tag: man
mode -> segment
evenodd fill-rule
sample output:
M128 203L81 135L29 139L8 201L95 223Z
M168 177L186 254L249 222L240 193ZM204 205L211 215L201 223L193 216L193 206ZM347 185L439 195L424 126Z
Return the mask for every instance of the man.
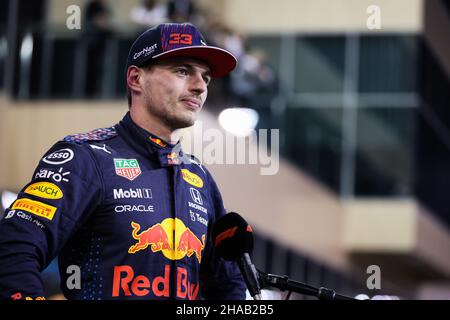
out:
M211 227L215 220L225 212L218 188L210 174L199 162L183 153L177 140L177 130L194 124L207 96L207 86L211 78L226 75L236 66L236 60L230 53L219 48L207 46L200 32L192 24L162 24L145 32L136 39L129 52L126 74L130 112L114 127L99 129L87 133L68 136L54 145L42 158L29 184L24 187L0 224L0 293L3 298L20 299L43 297L43 291L40 273L57 255L61 277L61 288L68 299L245 299L245 286L236 264L215 257L211 240Z

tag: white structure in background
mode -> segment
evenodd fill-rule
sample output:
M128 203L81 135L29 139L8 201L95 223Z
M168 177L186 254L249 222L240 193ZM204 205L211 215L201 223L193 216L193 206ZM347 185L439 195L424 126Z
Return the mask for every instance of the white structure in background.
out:
M16 199L17 198L17 194L9 191L3 191L1 195L1 202L3 210L4 210L10 206Z

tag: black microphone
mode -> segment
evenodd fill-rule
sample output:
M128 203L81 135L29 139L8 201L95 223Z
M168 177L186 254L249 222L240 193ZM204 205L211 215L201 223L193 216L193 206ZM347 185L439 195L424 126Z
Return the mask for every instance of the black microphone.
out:
M212 235L214 246L219 256L229 261L236 261L238 264L242 275L247 286L248 291L254 300L261 300L261 293L259 281L259 274L252 262L250 256L253 249L253 235L251 226L238 214L234 212L230 212L217 220L213 226Z

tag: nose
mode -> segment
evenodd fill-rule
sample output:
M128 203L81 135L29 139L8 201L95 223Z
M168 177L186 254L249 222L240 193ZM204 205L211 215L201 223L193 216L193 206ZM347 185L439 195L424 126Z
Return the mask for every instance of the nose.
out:
M190 91L196 93L197 95L201 95L203 93L207 91L207 84L206 84L202 74L199 72L195 72L191 77Z

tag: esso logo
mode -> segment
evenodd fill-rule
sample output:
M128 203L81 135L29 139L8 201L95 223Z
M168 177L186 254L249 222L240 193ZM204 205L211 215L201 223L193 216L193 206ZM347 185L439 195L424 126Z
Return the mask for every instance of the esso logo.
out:
M58 165L61 164L68 162L73 159L74 155L73 151L71 149L65 148L67 149L62 149L54 152L47 156L42 159L45 163Z

